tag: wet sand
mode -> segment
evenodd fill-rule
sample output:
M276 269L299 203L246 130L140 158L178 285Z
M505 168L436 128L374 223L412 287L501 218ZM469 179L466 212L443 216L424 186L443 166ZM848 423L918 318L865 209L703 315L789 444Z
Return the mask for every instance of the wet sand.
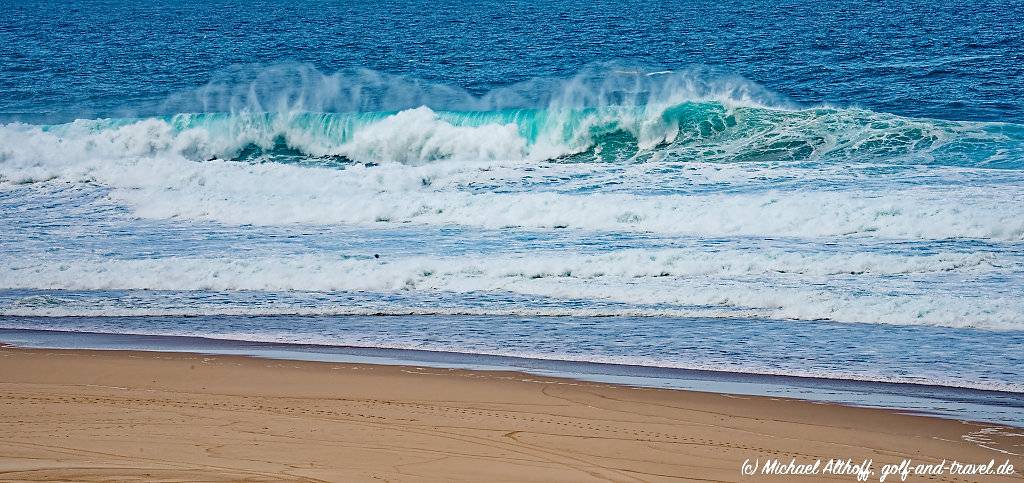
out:
M913 464L955 460L966 463L1011 462L1018 468L1013 476L940 475L929 478L911 476L908 481L1022 481L1024 430L861 408L784 399L627 387L505 372L271 360L234 356L118 351L4 349L0 357L0 480L162 481L289 480L358 481L820 481L857 481L854 475L743 475L740 468L746 460L763 465L766 459L812 463L817 459L873 460L871 481L878 481L882 466L910 458Z

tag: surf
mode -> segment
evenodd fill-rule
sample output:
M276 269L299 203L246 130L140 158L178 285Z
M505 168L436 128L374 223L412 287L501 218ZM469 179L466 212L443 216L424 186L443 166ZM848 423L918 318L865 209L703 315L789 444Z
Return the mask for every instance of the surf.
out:
M666 159L702 162L877 162L896 164L921 164L1020 169L1024 166L1024 126L995 123L964 123L906 118L856 109L819 108L796 111L747 106L728 106L719 102L687 102L666 107L610 107L577 109L509 109L493 111L435 111L424 106L396 112L357 112L353 113L291 112L184 113L155 118L79 120L64 124L40 126L16 123L0 126L0 166L6 179L15 179L17 168L79 162L115 162L120 159L173 157L195 161L225 160L330 163L396 163L415 165L439 161L510 161L637 162Z

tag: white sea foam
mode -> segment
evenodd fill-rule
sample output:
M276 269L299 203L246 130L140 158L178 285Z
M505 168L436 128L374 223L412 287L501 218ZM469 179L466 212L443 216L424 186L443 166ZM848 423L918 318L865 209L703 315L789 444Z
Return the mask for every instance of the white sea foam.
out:
M518 227L540 229L560 228L677 234L820 237L865 234L882 237L914 239L971 238L1016 241L1024 240L1024 206L1019 192L989 188L963 188L955 192L931 188L910 188L900 191L852 192L848 191L646 196L632 193L593 193L585 195L545 191L494 193L443 189L450 176L466 176L463 166L435 165L418 169L388 169L314 170L283 166L234 163L203 164L186 162L178 163L139 163L113 172L96 170L89 173L107 186L117 186L109 195L144 217L199 219L235 224L267 225L296 223L331 224L414 223L436 225L461 225L488 228ZM476 170L479 176L487 176L486 171Z
M1008 295L991 294L983 298L968 299L940 291L914 295L865 291L881 277L912 274L918 277L953 271L965 276L999 270L1015 270L1013 262L994 255L950 253L913 256L862 253L855 255L816 253L722 251L709 253L685 250L627 251L597 255L545 255L540 253L502 257L415 257L384 260L369 258L338 258L320 255L258 259L214 259L180 258L132 260L6 261L0 272L0 281L8 289L220 291L364 291L385 293L401 291L466 293L475 292L510 293L564 300L577 299L632 304L625 312L643 315L749 316L798 319L825 319L855 322L965 326L999 329L1024 327L1024 321ZM566 307L544 311L545 315L609 315L625 311ZM49 313L54 307L5 307L7 314ZM832 283L816 288L808 281L832 279ZM488 309L465 308L466 312L496 313ZM405 308L383 308L403 314ZM890 291L900 286L889 281ZM321 307L328 312L338 308Z
M771 236L826 237L857 235L911 239L972 238L1011 241L1024 241L1024 193L1006 186L966 186L954 190L926 186L884 190L792 191L651 196L626 192L569 193L542 188L518 192L485 192L471 189L474 184L529 182L543 172L531 167L449 162L418 166L353 166L344 170L223 161L197 162L178 159L147 159L10 169L8 163L0 173L13 180L61 178L92 181L110 189L109 197L147 218L208 220L232 224L355 224L410 223L436 225L461 225L488 228L518 227L536 229L559 228L715 236ZM558 172L571 175L570 168L560 168Z
M269 258L217 259L179 257L159 259L100 259L93 261L5 260L0 272L0 287L84 290L121 289L185 290L389 290L420 286L431 289L445 289L462 281L482 287L512 282L546 279L584 280L657 278L782 276L819 277L850 275L879 276L956 272L967 273L1019 268L1014 261L992 253L942 253L911 256L879 253L788 252L779 250L733 250L705 251L689 249L662 249L658 250L626 250L590 255L564 253L554 254L539 253L496 256L355 258L324 255L304 255Z
M519 160L526 158L529 152L525 140L520 136L515 124L487 124L480 126L455 126L438 118L436 114L425 106L397 113L356 132L351 142L337 149L334 154L340 154L354 160L366 162L386 160L408 164L418 164L428 161L441 159L459 161Z

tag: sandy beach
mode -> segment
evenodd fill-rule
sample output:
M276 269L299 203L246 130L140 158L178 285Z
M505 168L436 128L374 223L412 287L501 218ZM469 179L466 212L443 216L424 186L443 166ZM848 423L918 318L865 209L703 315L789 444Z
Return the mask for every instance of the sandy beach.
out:
M33 350L0 348L0 479L7 481L67 480L86 481L161 480L165 481L280 480L353 481L736 481L856 481L855 475L744 476L740 466L747 460L763 465L768 458L806 463L819 459L873 460L871 481L877 481L881 467L909 457L915 464L954 460L969 463L1010 460L1019 470L1012 476L945 475L931 478L943 481L1020 481L1021 441L985 425L803 401L623 387L511 373L271 360L229 356L117 351Z

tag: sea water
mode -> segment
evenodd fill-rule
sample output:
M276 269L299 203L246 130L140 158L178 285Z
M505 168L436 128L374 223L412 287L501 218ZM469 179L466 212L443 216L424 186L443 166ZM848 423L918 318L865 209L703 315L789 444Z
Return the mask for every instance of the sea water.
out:
M0 37L0 326L11 328L210 337L226 339L409 349L589 362L911 383L1024 393L1024 70L1024 30L1005 16L1024 10L1021 2L790 2L560 2L282 2L97 2L1 2Z

